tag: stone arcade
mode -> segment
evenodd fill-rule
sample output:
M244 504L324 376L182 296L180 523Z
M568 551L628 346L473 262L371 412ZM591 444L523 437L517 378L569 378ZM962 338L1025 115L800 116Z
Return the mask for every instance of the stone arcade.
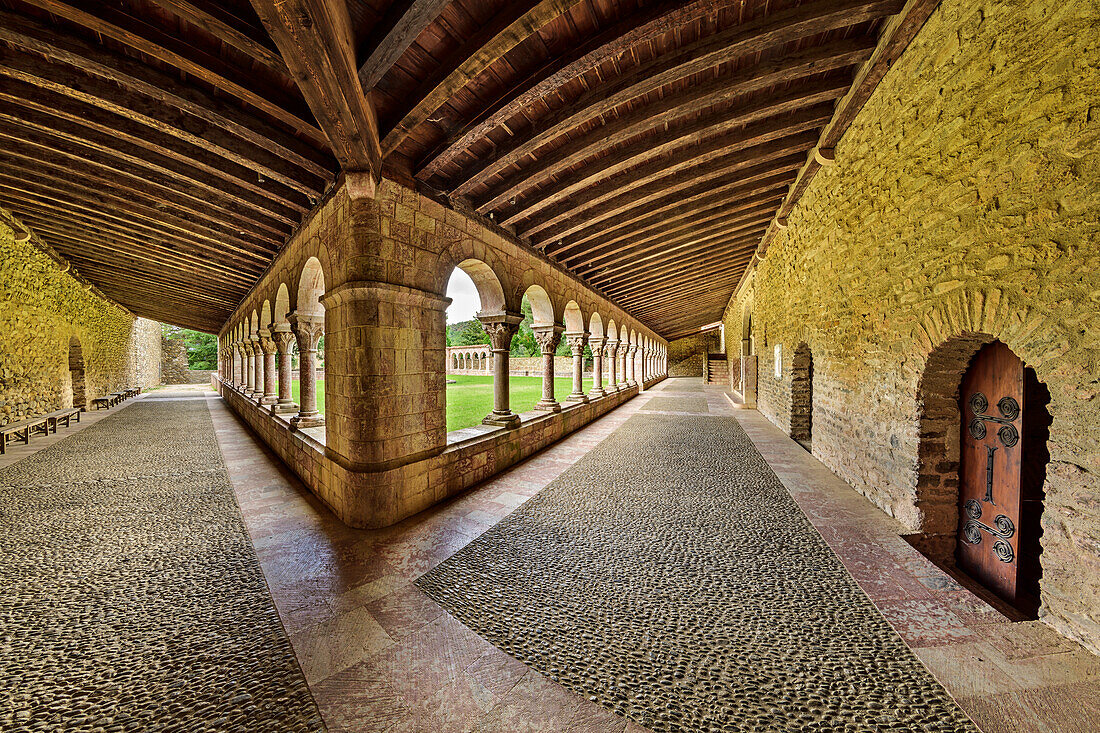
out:
M1100 731L1100 9L1088 0L591 0L121 0L3 0L0 18L0 425L16 436L0 459L0 730L451 731ZM473 281L480 325L448 347L449 284L456 273ZM218 363L208 382L160 323L214 334ZM448 433L448 373L484 391L476 423ZM50 415L83 408L82 420L61 425ZM109 395L139 388L147 393L120 404Z

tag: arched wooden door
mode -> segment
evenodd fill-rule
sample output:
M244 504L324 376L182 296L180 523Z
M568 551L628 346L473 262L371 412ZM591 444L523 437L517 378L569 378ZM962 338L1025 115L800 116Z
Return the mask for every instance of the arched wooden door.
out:
M994 342L984 347L975 357L963 379L960 392L962 427L960 474L960 520L956 556L959 567L1009 603L1029 612L1037 608L1038 558L1038 516L1041 511L1041 477L1038 487L1033 479L1046 471L1027 470L1024 464L1038 460L1038 451L1031 449L1039 437L1045 454L1045 428L1041 421L1027 418L1028 410L1045 411L1042 405L1028 405L1029 395L1036 402L1036 381L1032 373L1004 343Z

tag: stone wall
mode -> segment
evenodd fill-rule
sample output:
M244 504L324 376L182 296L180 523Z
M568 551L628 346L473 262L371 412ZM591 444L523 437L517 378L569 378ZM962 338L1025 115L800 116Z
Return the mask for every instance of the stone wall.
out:
M717 331L709 331L678 339L669 343L668 356L669 361L668 372L670 377L703 377L703 369L704 355L709 352L719 352L719 336Z
M1051 391L1050 463L1047 468L1042 543L1042 619L1100 650L1100 291L1100 8L1090 1L1038 0L1029 3L946 0L888 74L836 148L836 163L817 175L755 271L752 292L741 292L727 310L728 333L740 331L742 303L750 303L759 369L759 410L785 430L791 429L793 355L801 343L811 349L813 368L813 453L868 498L912 530L934 536L954 533L957 524L958 380L977 347L996 338L1004 342L1033 369ZM777 347L781 353L778 379L775 375Z
M83 389L85 400L130 386L150 387L159 383L160 347L160 324L135 317L127 311L89 290L30 242L16 243L12 230L0 222L0 356L0 425L73 404L74 388L73 376L77 374L76 395Z
M211 375L216 374L216 370L193 370L189 368L186 341L182 338L171 338L162 335L161 380L163 384L205 384L210 383ZM323 379L323 370L319 375L319 379Z

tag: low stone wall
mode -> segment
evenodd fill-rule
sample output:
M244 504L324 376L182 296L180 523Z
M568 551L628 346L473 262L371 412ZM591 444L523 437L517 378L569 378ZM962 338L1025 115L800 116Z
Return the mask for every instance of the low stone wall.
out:
M326 454L323 428L292 431L289 420L293 415L276 415L215 377L216 388L233 411L256 432L325 504L345 523L356 528L374 528L388 526L479 483L553 443L619 406L638 394L638 387L629 387L588 403L563 403L561 413L523 412L520 426L514 429L480 426L455 433L477 432L474 436L451 443L439 454L388 471L358 472L346 469ZM658 377L646 383L651 386L663 380Z
M160 382L160 323L139 318L87 288L30 242L17 243L11 229L0 223L0 334L0 425L84 401L128 387L152 387Z

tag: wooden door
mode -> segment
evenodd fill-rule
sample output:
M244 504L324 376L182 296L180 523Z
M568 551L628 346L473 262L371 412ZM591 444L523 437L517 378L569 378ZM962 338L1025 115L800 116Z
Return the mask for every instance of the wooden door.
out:
M1021 537L1021 473L1025 423L1024 364L1005 344L994 342L984 347L974 359L962 381L960 394L962 421L960 480L960 520L956 556L959 567L1014 606L1018 602Z

